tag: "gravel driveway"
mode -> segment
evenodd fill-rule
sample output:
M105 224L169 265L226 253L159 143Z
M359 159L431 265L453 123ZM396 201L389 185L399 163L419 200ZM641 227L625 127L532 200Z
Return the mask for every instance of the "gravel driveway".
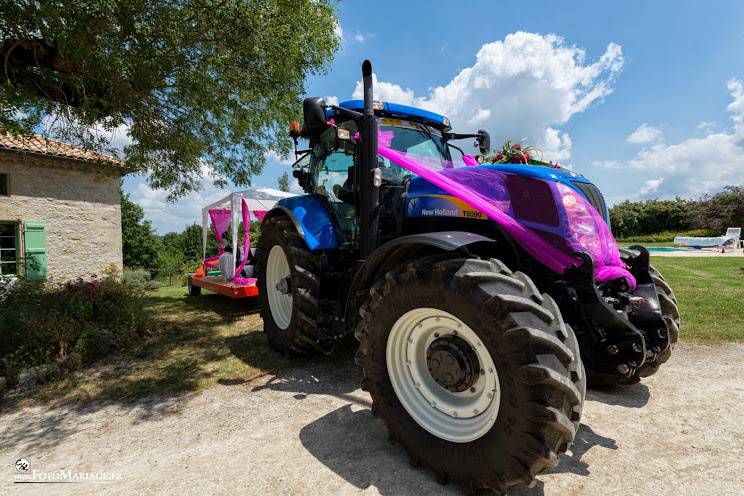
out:
M222 494L273 495L324 495L337 494L426 495L463 494L455 487L438 485L430 473L410 468L402 448L388 444L383 423L369 415L369 396L357 388L360 376L350 361L295 370L251 383L216 386L200 395L143 401L134 404L62 408L32 407L0 415L0 458L3 462L0 493L31 494L110 494L175 494L180 496ZM611 394L589 392L582 425L572 449L553 472L540 476L536 487L513 490L511 495L648 494L743 494L744 483L744 344L681 345L670 363L646 382ZM103 487L98 484L13 484L16 459L27 458L32 468L42 472L64 469L76 472L120 472L122 478Z

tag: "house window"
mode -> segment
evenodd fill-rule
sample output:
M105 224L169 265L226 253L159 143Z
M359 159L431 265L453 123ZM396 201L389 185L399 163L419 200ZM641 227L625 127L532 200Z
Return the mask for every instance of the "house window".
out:
M0 276L9 275L16 275L18 271L18 248L19 242L18 231L18 227L16 223L0 223Z
M1 174L0 172L0 196L9 196L9 178L8 174Z

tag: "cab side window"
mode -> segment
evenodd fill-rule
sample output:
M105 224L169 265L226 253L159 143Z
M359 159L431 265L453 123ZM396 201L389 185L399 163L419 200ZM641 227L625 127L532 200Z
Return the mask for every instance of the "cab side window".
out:
M314 193L322 196L326 196L329 202L335 203L340 202L350 203L354 200L349 201L353 196L353 179L354 155L351 147L339 146L336 139L336 130L332 128L323 133L313 152L313 163L311 167L314 179Z

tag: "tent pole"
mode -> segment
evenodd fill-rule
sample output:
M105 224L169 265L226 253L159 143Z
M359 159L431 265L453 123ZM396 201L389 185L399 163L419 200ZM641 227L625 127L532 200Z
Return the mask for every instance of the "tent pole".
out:
M232 243L233 265L232 271L234 276L235 271L237 267L236 263L237 259L237 251L238 239L237 241L239 223L238 216L238 211L241 206L239 201L239 197L243 195L240 194L233 194L231 200L231 211L232 233Z
M208 235L209 223L208 219L209 215L207 207L202 212L202 245L203 250L202 253L202 260L206 260L206 255Z

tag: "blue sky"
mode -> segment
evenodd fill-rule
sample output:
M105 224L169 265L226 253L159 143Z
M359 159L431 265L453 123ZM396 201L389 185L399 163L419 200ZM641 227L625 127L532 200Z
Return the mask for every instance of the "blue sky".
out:
M415 104L448 114L458 130L471 131L483 126L491 132L493 144L523 138L542 149L546 159L556 159L594 180L612 203L628 199L699 195L719 190L723 185L744 182L744 56L744 2L625 1L621 2L460 2L455 7L447 2L402 1L348 2L338 5L342 46L327 75L312 78L307 84L308 94L347 99L353 95L363 59L371 59L377 79L377 94L391 100ZM165 192L150 190L140 176L125 179L125 190L139 203L161 233L198 221L201 206L223 193L206 182L204 191L173 204L165 202ZM276 187L277 176L291 168L270 156L263 173L254 178L254 184Z

